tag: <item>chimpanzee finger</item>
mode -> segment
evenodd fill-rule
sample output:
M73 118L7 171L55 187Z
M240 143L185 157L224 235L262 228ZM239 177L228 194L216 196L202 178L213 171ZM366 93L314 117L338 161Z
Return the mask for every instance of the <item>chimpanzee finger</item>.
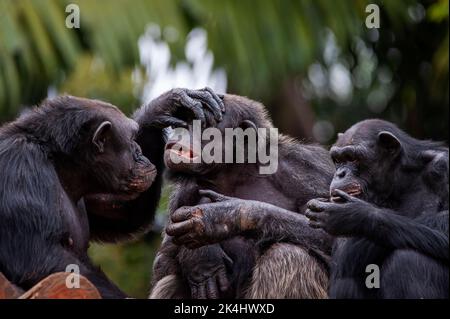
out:
M213 202L220 202L225 201L231 199L231 198L213 191L211 190L199 190L199 195L204 196L208 198Z
M322 229L324 228L324 224L322 222L318 222L310 221L309 224L310 227L313 228L317 229L321 228Z
M179 237L194 230L194 220L190 219L185 221L177 223L169 224L166 228L166 233L170 236L174 236Z
M217 277L219 284L220 291L224 292L228 290L230 285L226 272L224 269L220 269L217 275Z
M205 125L206 119L200 102L196 101L189 96L187 94L184 90L180 94L180 101L182 105L190 110L194 113L195 118L201 121L203 128Z
M314 200L310 200L307 204L307 206L310 210L319 212L324 210L330 205L326 202L322 201L318 199L312 199Z
M207 283L203 283L198 286L198 293L197 298L200 299L207 299L206 289L205 284Z
M215 94L207 91L201 91L189 90L187 94L191 97L196 99L200 99L207 108L213 113L215 118L218 122L222 120L222 113L220 105L216 100L214 97Z
M355 200L355 197L352 196L341 190L337 189L334 191L343 199L348 200L346 201L351 201Z
M155 125L159 126L160 127L180 127L187 128L188 126L188 124L184 121L172 116L166 115L161 115L154 121Z
M207 87L206 87L202 90L208 91L216 101L219 105L223 114L225 111L225 106L223 100L224 95L222 94L218 94L214 92L211 88Z
M230 270L231 272L234 263L232 259L224 252L223 260L226 268Z
M192 217L192 207L186 206L182 206L184 207L181 207L176 210L170 215L171 221L175 223L180 222L187 220Z
M215 127L217 125L217 121L213 113L209 110L204 110L204 114L206 119L207 127Z
M308 208L305 212L305 216L310 220L317 220L319 214L313 212L309 209Z
M218 299L219 297L219 293L217 284L215 276L207 280L206 287L207 295L208 299Z
M326 198L321 197L314 199L317 200L321 202L328 202L329 203L330 202L330 198Z

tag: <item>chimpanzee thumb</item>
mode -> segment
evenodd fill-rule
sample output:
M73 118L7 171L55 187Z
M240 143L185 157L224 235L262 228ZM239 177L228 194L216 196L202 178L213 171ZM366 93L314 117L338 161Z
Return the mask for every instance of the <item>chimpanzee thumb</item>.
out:
M231 198L221 194L215 192L211 190L199 190L199 194L202 196L209 198L212 202L220 202L228 200L232 199Z

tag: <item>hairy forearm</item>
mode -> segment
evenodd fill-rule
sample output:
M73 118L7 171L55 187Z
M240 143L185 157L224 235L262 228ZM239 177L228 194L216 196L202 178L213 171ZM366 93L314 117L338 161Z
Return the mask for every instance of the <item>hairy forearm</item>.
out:
M240 210L240 223L243 234L248 233L254 233L260 239L266 241L285 241L304 246L318 249L323 252L330 252L333 240L333 237L322 230L311 228L308 224L308 219L303 215L296 213L265 203L252 202L251 206L244 205Z
M363 224L364 236L376 242L393 249L414 249L432 257L447 260L449 259L449 240L448 233L446 234L421 223L416 220L396 214L395 212L380 209L376 209L368 214L367 220Z

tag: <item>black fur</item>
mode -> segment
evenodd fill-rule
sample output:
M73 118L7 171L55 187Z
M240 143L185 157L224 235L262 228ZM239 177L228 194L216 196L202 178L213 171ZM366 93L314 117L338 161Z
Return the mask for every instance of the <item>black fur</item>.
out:
M448 264L449 253L448 176L448 149L439 143L415 140L392 124L381 120L368 120L356 124L341 136L331 150L331 154L336 164L336 173L330 188L331 195L335 202L311 201L308 205L310 209L306 214L311 218L313 226L322 228L331 234L339 237L333 250L333 267L329 293L331 298L448 298L449 291ZM376 264L380 267L381 284L379 289L366 287L365 280L368 274L364 271L369 264ZM346 195L352 192L355 196Z
M88 245L90 237L89 222L83 203L82 197L93 192L105 192L131 195L131 189L127 187L128 178L134 178L137 168L153 169L149 161L141 156L139 148L131 140L133 135L137 130L137 124L129 121L116 107L103 102L66 96L44 101L39 107L34 108L0 129L0 234L0 271L11 281L24 289L28 289L47 276L55 272L65 271L69 263L78 265L82 274L86 277L97 287L104 298L125 297L124 293L107 279L100 269L93 266L87 254ZM95 131L105 122L111 123L105 126L104 137L94 143ZM95 224L91 224L93 237L98 236Z

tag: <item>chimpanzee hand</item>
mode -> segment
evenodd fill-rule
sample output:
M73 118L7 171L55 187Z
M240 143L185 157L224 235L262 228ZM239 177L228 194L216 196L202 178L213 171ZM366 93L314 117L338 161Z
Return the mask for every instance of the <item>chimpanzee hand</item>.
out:
M376 209L373 205L355 197L351 196L340 190L335 190L344 202L331 202L327 199L322 198L310 200L307 204L308 209L307 209L305 214L310 220L310 226L314 228L321 228L333 236L354 236L363 235L364 230L366 225L373 213Z
M134 117L140 125L146 125L164 128L169 126L180 127L187 127L187 117L189 113L196 119L201 121L203 127L208 126L213 126L218 122L222 120L222 114L225 110L221 94L220 96L213 92L209 87L199 90L192 90L181 88L175 88L161 95L152 101L147 106L139 108Z
M191 290L191 296L195 299L216 299L222 297L230 287L226 268L231 269L233 262L222 249L219 244L202 247L194 250L182 249L180 250L178 258L180 262L180 268L182 269L183 275L187 280Z
M183 245L191 249L225 240L237 235L248 226L249 222L242 213L253 202L235 198L227 197L209 190L200 190L200 195L207 197L213 201L213 203L203 204L191 207L182 207L176 210L171 216L171 222L166 229L166 233L171 236L174 236L173 241L179 245Z

